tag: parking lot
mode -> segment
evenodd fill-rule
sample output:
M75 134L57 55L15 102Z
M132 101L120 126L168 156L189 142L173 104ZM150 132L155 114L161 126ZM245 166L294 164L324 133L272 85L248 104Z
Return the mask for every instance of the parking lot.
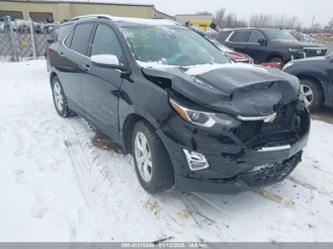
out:
M310 141L305 151L303 161L286 181L276 185L255 191L242 193L234 196L198 193L180 193L174 190L160 195L149 195L140 186L137 180L131 156L124 155L108 140L92 129L86 121L79 117L68 119L61 119L54 111L45 60L15 63L0 63L1 86L0 97L0 192L1 199L0 212L0 241L157 241L161 240L176 241L329 241L333 232L333 170L332 166L333 156L333 110L324 109L316 114L313 120Z

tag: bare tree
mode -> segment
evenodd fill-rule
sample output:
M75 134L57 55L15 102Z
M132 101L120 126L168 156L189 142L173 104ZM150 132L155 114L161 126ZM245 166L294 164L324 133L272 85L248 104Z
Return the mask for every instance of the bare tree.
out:
M217 10L215 15L214 22L218 27L223 27L223 21L225 17L226 11L226 9L222 8L218 10Z
M249 22L250 26L257 27L264 27L290 29L301 29L301 24L298 19L297 17L290 17L283 15L276 15L274 16L265 14L261 13L263 14L256 15L252 15L250 18Z
M329 22L327 27L329 30L333 30L333 17L332 17Z
M222 8L217 11L214 20L214 22L218 27L223 28L227 28L244 27L248 26L247 22L244 20L239 20L236 14L232 12L227 13L226 9Z

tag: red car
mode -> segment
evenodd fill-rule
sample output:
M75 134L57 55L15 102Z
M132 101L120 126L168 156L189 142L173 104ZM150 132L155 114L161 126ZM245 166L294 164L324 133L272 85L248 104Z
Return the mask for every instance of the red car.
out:
M215 40L211 40L212 44L213 43L223 52L231 59L236 62L242 63L253 64L254 62L252 58L246 54L241 53L234 51Z
M211 42L212 42L223 52L232 60L238 63L242 63L253 64L254 62L252 58L246 54L237 52L229 48L215 40L211 40ZM262 63L261 65L265 67L273 68L277 68L280 69L281 67L281 63L277 62L271 62L267 63Z

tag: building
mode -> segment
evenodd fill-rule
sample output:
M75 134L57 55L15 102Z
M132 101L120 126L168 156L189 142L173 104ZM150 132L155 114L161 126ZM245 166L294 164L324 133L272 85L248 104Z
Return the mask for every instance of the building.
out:
M185 24L185 22L193 21L204 22L210 22L210 24L213 20L213 15L211 14L176 14L175 17L176 21L182 24Z
M0 0L0 18L7 15L11 16L15 18L28 20L30 18L37 22L46 22L47 19L51 19L55 21L59 21L71 19L72 17L91 14L108 14L116 16L148 18L153 18L155 15L155 10L154 5L146 4L133 4L89 2L53 1L31 0Z
M163 12L159 11L155 9L154 12L154 17L152 18L157 19L162 19L175 20L175 17L174 17Z

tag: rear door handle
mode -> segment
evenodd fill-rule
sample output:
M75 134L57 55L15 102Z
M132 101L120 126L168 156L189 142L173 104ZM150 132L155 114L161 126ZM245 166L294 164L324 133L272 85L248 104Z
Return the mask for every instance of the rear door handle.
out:
M90 69L90 65L88 64L82 64L82 69L86 72L88 72Z
M64 57L64 53L62 52L60 52L60 56L63 57Z

